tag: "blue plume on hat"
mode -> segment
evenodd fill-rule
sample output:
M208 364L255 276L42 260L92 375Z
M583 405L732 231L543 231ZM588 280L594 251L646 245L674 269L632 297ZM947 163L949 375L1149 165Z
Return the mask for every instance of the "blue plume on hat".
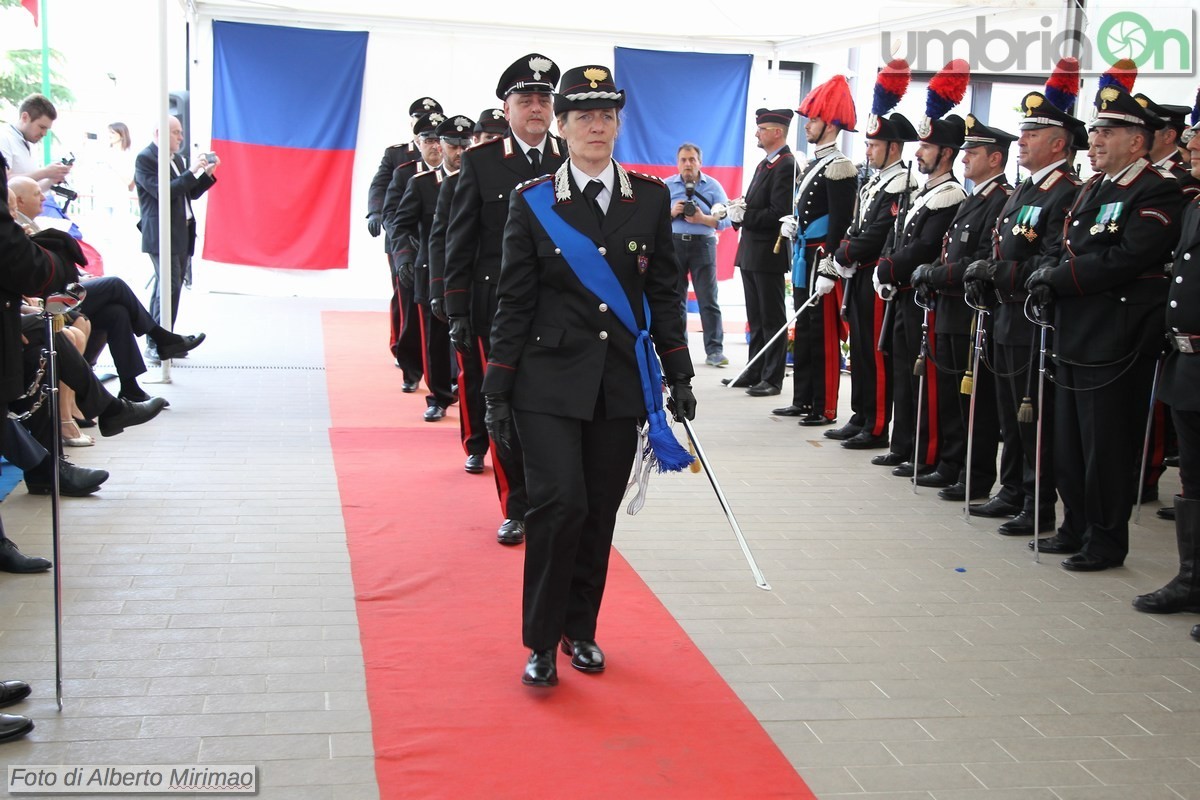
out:
M938 120L962 100L969 82L970 72L968 63L960 58L950 62L929 81L927 94L926 117L930 120Z
M1116 86L1126 93L1131 93L1138 74L1136 63L1130 59L1121 59L1116 62L1098 79L1097 90L1102 90L1110 86Z
M1190 115L1190 124L1194 126L1200 123L1200 88L1198 88L1193 108Z
M878 73L874 89L871 113L876 116L882 116L888 113L896 107L906 92L911 79L911 71L909 63L903 59L893 59Z
M1060 111L1066 114L1070 114L1079 94L1080 88L1079 61L1072 57L1066 57L1059 60L1045 85L1044 95L1049 102Z

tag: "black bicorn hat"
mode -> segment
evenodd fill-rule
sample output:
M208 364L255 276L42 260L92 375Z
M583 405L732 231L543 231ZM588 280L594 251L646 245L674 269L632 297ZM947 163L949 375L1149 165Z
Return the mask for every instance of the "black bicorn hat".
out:
M756 124L775 124L790 127L791 121L794 114L793 110L789 108L781 109L774 109L760 108L755 111Z
M434 99L430 97L423 97L414 101L409 108L409 116L414 119L429 113L443 113L442 106Z
M413 128L414 135L418 136L429 135L431 134L436 135L437 128L445 121L446 117L439 111L424 114L418 117L414 123Z
M1019 137L1001 130L987 126L981 122L972 114L967 114L964 123L964 139L961 147L965 149L988 145L993 145L1006 148Z
M1094 115L1089 127L1122 127L1139 126L1151 131L1160 130L1165 126L1165 122L1140 103L1129 93L1117 85L1108 85L1098 90L1094 102Z
M508 131L509 126L503 110L498 108L486 108L480 112L474 127L474 133L491 133L503 135Z
M446 118L435 130L439 138L450 145L468 146L471 142L471 138L475 125L475 121L461 115Z
M556 115L572 110L607 108L620 109L624 107L626 96L624 91L616 87L611 69L605 66L592 64L573 68L568 70L562 75L554 101L554 111Z
M502 74L496 87L496 96L503 101L510 93L552 94L558 81L560 73L559 67L549 58L537 53L530 53L514 61Z
M872 123L873 127L868 129L866 136L870 139L901 143L918 141L920 137L912 123L902 114L896 112L886 116L875 117Z
M1163 122L1165 127L1173 129L1179 134L1187 125L1187 118L1191 109L1183 105L1161 104L1156 103L1144 94L1139 93L1134 95L1135 100Z
M962 118L955 114L951 114L941 119L930 119L928 123L930 128L929 134L919 138L922 142L955 149L962 148L964 144L966 124Z

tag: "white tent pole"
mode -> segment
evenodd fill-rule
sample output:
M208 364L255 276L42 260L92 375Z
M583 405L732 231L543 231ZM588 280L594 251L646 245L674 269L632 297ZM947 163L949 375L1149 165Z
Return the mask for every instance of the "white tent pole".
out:
M159 92L158 178L159 272L158 276L160 325L167 330L173 330L172 309L172 288L171 217L170 211L171 195L171 146L169 109L168 42L168 0L159 0L158 18ZM161 363L161 382L170 383L169 361L164 359Z

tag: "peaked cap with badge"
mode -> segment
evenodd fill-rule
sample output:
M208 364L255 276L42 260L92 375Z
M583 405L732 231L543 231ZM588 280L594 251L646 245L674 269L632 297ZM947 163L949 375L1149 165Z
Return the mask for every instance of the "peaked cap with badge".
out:
M1018 137L999 129L990 127L982 123L972 114L967 114L964 124L965 133L962 148L967 149L980 146L991 145L1007 148L1009 144L1016 141Z
M1166 128L1174 129L1179 135L1187 126L1187 117L1191 109L1183 105L1163 104L1156 103L1144 94L1140 93L1133 95L1135 100L1154 115L1160 118Z
M620 109L624 107L626 97L624 91L616 88L611 68L593 64L570 69L562 75L554 101L554 113L558 115L571 110L580 110L606 108Z
M436 135L437 128L447 119L440 111L423 114L417 118L413 125L413 132L415 136Z
M474 121L462 115L457 115L446 119L436 127L436 132L439 139L451 145L466 146L471 145L471 138L475 125Z
M1094 100L1094 111L1089 127L1142 127L1152 131L1163 129L1165 122L1131 95L1137 75L1137 68L1133 61L1123 58L1112 65L1098 80L1098 87Z
M418 118L429 113L443 113L443 108L435 99L428 97L424 97L413 101L409 108L409 116L414 119Z
M549 57L536 53L532 53L515 60L501 75L496 90L496 96L501 100L505 100L509 94L518 93L552 94L560 74L559 68Z
M502 136L507 133L509 126L503 110L498 108L486 108L480 112L474 127L474 133L488 133L497 134Z
M755 111L756 123L760 125L767 124L774 124L782 126L786 128L790 126L794 112L790 109L774 109L760 108Z

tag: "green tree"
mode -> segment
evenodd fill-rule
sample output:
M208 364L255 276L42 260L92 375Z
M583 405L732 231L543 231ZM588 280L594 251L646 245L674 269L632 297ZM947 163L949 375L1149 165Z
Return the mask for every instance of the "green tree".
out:
M27 94L42 92L41 65L41 49L18 49L8 51L0 62L0 104L16 108ZM51 99L57 104L70 104L75 100L72 92L62 82L62 77L56 67L64 63L64 57L58 50L50 49L50 73ZM21 0L0 0L0 9L21 7Z

